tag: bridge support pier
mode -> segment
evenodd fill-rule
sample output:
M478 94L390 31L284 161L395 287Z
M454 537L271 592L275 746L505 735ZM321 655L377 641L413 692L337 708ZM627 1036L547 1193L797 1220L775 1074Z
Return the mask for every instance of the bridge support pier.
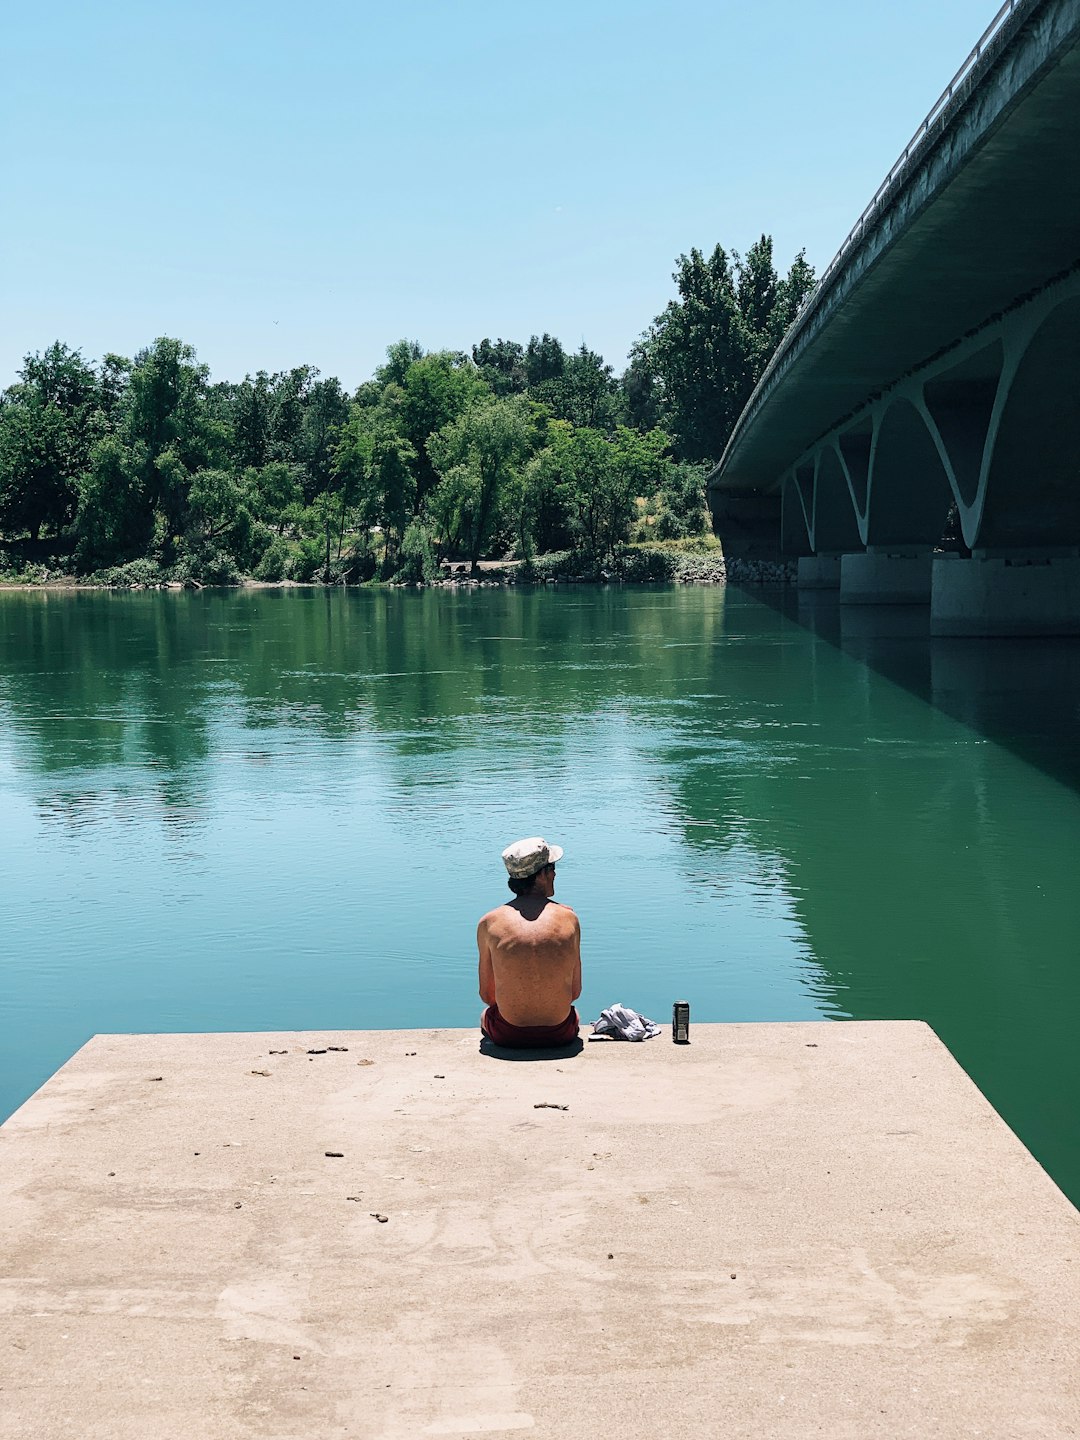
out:
M797 585L799 589L817 590L840 589L842 556L838 554L820 554L799 557L798 562Z
M865 553L847 554L843 556L841 568L840 599L843 604L924 604L929 602L931 594L931 552L903 551L878 551L871 549Z
M1037 552L989 555L976 551L970 559L947 553L934 556L931 608L931 635L940 636L1080 635L1080 554L1041 555Z

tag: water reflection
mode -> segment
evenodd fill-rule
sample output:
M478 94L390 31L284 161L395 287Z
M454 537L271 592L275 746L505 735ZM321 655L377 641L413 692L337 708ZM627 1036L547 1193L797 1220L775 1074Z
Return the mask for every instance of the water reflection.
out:
M9 1047L0 1110L13 1104L94 1030L474 1023L474 918L504 894L496 856L509 837L540 830L567 846L560 890L584 915L587 1013L619 999L663 1018L677 992L690 995L696 1019L910 1016L927 1018L1061 1182L1080 1194L1080 1154L1067 1110L1080 1078L1071 1020L1080 998L1074 957L1080 647L929 641L925 613L839 606L829 596L763 601L723 590L562 591L0 595L0 790Z
M1072 637L964 638L930 637L928 607L840 605L837 592L775 591L762 594L765 603L883 676L1065 784L1080 790L1080 638Z
M471 1024L475 1019L475 916L506 894L496 854L512 835L547 830L568 846L562 884L587 921L586 1011L621 999L663 1016L677 992L695 996L697 1018L818 1015L832 1004L816 990L817 968L785 887L786 863L761 834L752 842L738 813L709 825L714 843L698 851L666 750L694 694L713 692L713 651L728 642L721 592L379 593L279 592L0 597L2 848L11 887L4 913L16 1044L8 1055L10 1104L94 1029L242 1028L311 1024ZM736 703L729 720L736 735L758 723Z
M1080 647L1074 641L930 639L926 609L839 606L835 596L772 597L774 608L806 634L807 677L822 738L792 806L772 811L770 834L797 826L797 907L819 961L830 976L838 1002L857 1018L926 1018L1072 1197L1080 1196L1080 1151L1071 1114L1080 1080L1080 1060L1073 1038L1080 993L1075 957L1080 908L1075 878L1080 857L1080 750L1075 743L1080 702Z

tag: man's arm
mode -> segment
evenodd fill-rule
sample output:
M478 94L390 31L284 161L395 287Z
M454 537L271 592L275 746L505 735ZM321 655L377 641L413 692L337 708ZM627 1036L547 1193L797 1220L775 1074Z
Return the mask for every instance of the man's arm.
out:
M574 935L576 958L572 986L572 1001L576 1001L580 996L582 988L581 958L580 949L580 923L575 914L575 924Z
M490 1005L496 1002L494 971L487 937L486 916L478 923L477 940L479 956L479 995L486 1005Z

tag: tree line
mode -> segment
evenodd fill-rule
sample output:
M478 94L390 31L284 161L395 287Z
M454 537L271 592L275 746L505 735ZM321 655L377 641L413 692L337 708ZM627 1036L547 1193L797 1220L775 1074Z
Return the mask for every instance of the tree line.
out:
M677 295L639 339L621 376L585 343L571 351L546 332L523 343L485 338L466 351L428 351L406 339L389 347L385 363L352 394L310 366L216 383L188 343L164 336L130 359L109 353L96 365L60 341L26 358L16 383L0 394L0 529L10 559L48 559L56 570L83 575L127 570L127 578L227 581L246 575L267 580L430 579L441 559L532 558L569 550L593 566L610 563L630 538L672 540L705 530L703 481L769 358L813 286L814 274L800 252L785 275L776 273L771 237L763 236L743 256L717 248L680 257L674 275Z

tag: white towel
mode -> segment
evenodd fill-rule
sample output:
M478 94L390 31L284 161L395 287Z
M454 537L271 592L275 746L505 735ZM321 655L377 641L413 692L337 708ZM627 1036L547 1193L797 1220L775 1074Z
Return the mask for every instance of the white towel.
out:
M618 1002L603 1011L593 1025L593 1035L610 1035L616 1038L631 1041L641 1041L661 1034L661 1026Z

